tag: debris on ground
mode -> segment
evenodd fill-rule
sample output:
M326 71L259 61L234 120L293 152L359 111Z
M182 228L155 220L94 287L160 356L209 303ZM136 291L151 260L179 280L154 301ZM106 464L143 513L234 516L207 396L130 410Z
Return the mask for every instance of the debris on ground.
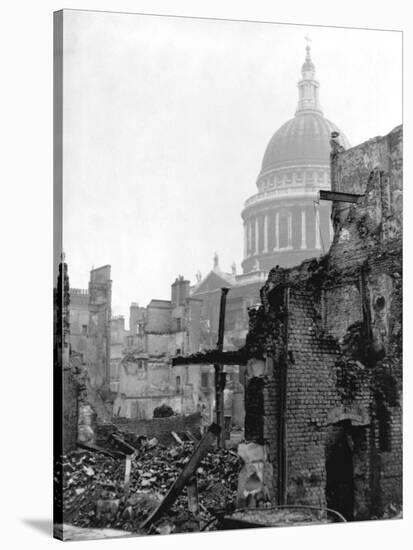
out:
M382 515L378 518L372 518L375 519L402 519L403 517L403 511L402 506L397 504L391 503L389 503L384 509Z
M141 441L141 445L131 457L131 470L128 484L125 489L125 461L94 450L79 449L61 457L59 467L55 470L62 472L63 478L58 486L63 498L63 516L65 522L80 527L120 529L137 533L142 532L140 526L158 506L191 457L196 444L190 440L168 448L153 440ZM150 532L159 533L194 531L199 530L214 519L214 511L221 510L233 512L237 490L238 474L242 464L235 452L212 447L206 454L196 472L199 501L199 512L196 518L189 512L186 490L184 490L170 510L152 526Z
M303 507L301 508L297 506L297 508L277 508L250 510L243 510L237 511L231 515L228 519L240 523L239 527L244 522L248 525L267 526L290 525L292 524L296 526L317 523L329 523L334 520L327 515L326 511L322 509L310 509Z
M125 531L110 529L97 529L77 527L69 524L55 524L53 528L54 536L56 538L63 541L75 541L92 540L114 538L137 536L136 534Z

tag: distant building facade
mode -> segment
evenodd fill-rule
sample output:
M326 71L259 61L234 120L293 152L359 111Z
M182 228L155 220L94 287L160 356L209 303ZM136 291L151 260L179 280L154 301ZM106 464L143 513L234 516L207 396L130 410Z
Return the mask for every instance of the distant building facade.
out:
M79 354L81 363L86 366L89 378L90 388L99 392L102 398L107 399L110 393L110 382L111 376L110 367L111 307L111 296L112 282L110 278L111 267L107 265L91 270L88 289L71 288L69 312L71 329L70 340L71 350Z
M198 390L201 383L200 366L171 367L171 357L178 354L197 352L200 346L200 315L201 301L190 295L190 283L181 276L171 285L171 300L161 300L153 299L145 309L134 302L130 308L129 330L125 337L125 343L118 366L118 387L113 409L114 416L130 418L148 419L153 417L154 409L162 405L169 405L175 413L184 415L196 413L200 397ZM120 321L112 321L112 336L115 326L118 334ZM112 349L115 344L112 340ZM116 360L120 357L118 352Z
M110 352L110 389L114 394L118 393L120 377L120 364L123 358L125 349L130 331L125 328L125 318L122 316L114 316L111 320L111 329Z

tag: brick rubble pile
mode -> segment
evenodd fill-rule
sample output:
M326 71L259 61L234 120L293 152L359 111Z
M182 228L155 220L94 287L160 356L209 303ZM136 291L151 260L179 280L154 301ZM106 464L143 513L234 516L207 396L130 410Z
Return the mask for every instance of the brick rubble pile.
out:
M151 449L145 448L137 451L137 455L132 459L129 486L125 491L124 483L125 461L97 452L82 450L73 451L61 458L60 463L63 479L56 479L56 498L63 506L64 522L81 527L104 528L115 528L140 533L140 525L159 504L188 461L194 449L192 441L185 444L167 448L158 445ZM238 456L232 451L212 448L202 461L196 473L200 506L199 515L195 519L188 511L188 504L185 490L168 513L154 527L153 532L175 532L196 530L210 522L217 510L233 511L235 502L238 476L241 465Z

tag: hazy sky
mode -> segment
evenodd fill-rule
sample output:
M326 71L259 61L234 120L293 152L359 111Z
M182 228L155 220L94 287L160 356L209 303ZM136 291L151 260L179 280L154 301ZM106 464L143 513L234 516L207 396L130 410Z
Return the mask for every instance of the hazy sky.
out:
M63 236L71 286L87 288L90 268L111 263L113 284L112 313L128 315L129 302L135 301L144 306L153 298L170 299L170 285L180 273L193 282L198 268L204 276L211 270L214 251L218 252L221 269L229 271L234 260L240 273L243 247L243 233L240 215L245 200L256 192L255 184L268 140L281 125L294 116L298 96L297 85L305 55L305 34L311 36L312 56L320 83L320 100L326 117L339 126L353 145L378 135L383 135L402 122L402 34L395 32L223 21L92 12L66 11L64 22L64 205Z

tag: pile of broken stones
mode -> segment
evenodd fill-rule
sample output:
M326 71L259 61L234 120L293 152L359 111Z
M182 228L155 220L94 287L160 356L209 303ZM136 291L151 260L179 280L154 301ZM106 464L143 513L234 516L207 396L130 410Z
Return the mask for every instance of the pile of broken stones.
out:
M56 469L55 486L55 498L63 508L64 522L80 527L101 528L114 528L141 534L182 532L202 530L209 525L214 525L214 519L218 511L231 512L234 508L241 461L235 452L212 447L202 461L196 472L199 501L199 512L195 515L189 512L186 491L185 489L170 510L146 531L142 530L141 525L157 507L192 455L196 442L186 441L171 447L165 447L152 440L151 444L142 441L132 458L129 482L125 487L125 461L97 451L81 449L75 450L66 455L62 456Z

